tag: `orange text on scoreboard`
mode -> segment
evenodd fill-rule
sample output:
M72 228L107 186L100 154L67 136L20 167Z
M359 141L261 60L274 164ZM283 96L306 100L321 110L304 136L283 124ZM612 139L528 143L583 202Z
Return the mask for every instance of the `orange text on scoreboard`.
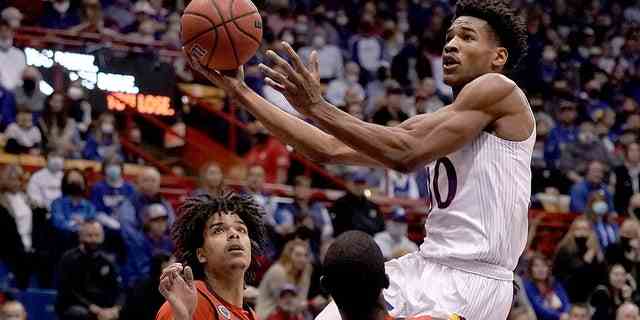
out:
M107 96L107 104L109 110L124 111L127 107L132 108L141 113L146 114L166 116L172 116L176 113L171 107L170 102L170 98L165 96L159 96L140 94L110 93Z

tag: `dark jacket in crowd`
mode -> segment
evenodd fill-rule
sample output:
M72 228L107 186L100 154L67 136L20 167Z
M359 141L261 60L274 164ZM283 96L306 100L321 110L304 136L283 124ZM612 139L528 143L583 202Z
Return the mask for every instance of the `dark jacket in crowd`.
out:
M59 315L64 314L69 308L78 306L86 308L93 304L103 308L108 308L118 305L123 305L125 297L123 293L121 279L118 268L106 254L100 250L93 252L86 252L80 248L76 248L68 251L63 255L58 267L59 280L58 287L58 298L56 302L56 310Z
M349 192L346 195L336 200L331 210L335 217L333 222L334 228L334 236L337 236L346 231L351 230L357 230L365 232L372 236L379 232L383 231L385 228L384 220L377 205L363 196L356 196Z

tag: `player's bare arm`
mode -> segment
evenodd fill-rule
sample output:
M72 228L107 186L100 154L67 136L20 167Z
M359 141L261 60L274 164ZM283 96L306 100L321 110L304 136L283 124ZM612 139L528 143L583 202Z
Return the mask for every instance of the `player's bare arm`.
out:
M351 147L395 170L409 172L418 167L455 151L470 141L500 118L522 110L513 106L521 106L523 102L515 83L501 75L492 73L481 76L471 82L462 89L454 103L436 113L423 115L409 120L397 127L387 127L365 122L342 111L327 102L321 97L319 83L302 63L299 57L289 45L284 44L293 61L293 66L271 51L269 55L287 74L283 74L263 65L260 67L268 76L266 81L284 94L298 111L314 119L323 129Z
M194 61L185 53L193 69L199 72L217 86L225 90L226 94L240 102L242 106L264 125L267 129L281 141L292 146L311 160L322 163L337 163L370 166L383 166L379 162L361 153L357 152L339 140L308 123L284 111L267 101L248 87L244 81L244 75L242 67L234 74L223 74L218 71L209 69ZM315 68L317 77L317 57L314 53Z

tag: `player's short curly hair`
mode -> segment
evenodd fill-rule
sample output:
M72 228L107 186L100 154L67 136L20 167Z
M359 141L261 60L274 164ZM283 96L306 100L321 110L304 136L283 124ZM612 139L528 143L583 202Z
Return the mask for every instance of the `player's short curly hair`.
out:
M204 242L204 233L207 221L215 214L226 213L237 214L247 227L252 253L251 264L246 276L251 277L257 265L256 257L260 254L266 235L263 219L264 211L251 195L243 195L227 191L215 196L205 195L186 199L178 211L179 215L171 230L171 234L176 246L175 255L178 262L189 265L193 270L195 279L205 279L204 269L197 257L197 249L202 247Z
M511 8L509 0L459 0L456 5L456 8L454 20L462 16L469 16L481 19L486 21L492 29L499 44L507 49L509 55L505 67L505 71L509 72L517 70L522 60L526 55L528 46L527 41L527 32L524 18L519 15Z

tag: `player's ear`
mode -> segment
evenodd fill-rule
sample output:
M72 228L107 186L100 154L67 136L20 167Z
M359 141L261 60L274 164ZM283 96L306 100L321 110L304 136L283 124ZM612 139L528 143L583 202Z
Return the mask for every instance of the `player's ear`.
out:
M508 52L506 48L502 47L497 47L495 52L495 56L492 62L492 67L493 65L494 69L498 69L502 70L506 66L508 58Z
M390 285L390 281L389 276L385 273L382 285L383 285L383 289L387 289Z
M205 263L207 259L203 248L198 248L196 251L197 258L200 263Z

